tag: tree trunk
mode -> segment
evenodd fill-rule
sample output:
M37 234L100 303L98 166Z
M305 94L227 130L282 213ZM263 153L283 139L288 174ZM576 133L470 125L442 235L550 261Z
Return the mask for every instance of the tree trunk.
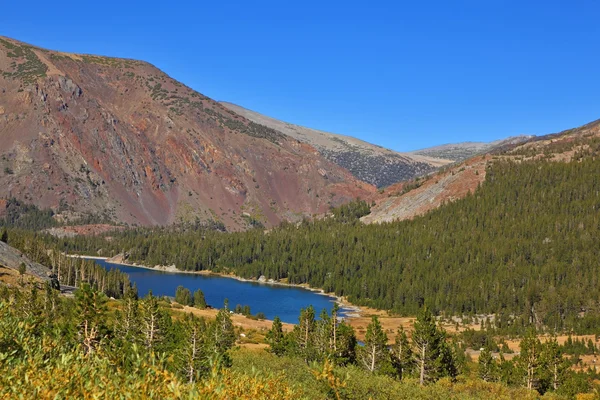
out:
M370 371L374 373L376 361L376 346L373 346L372 349L371 358L371 362Z
M421 351L420 368L420 385L424 385L425 373L425 361L426 347L428 347L424 344L423 343Z

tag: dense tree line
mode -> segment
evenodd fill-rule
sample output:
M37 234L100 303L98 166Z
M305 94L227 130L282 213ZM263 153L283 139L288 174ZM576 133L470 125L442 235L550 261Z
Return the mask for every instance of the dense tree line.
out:
M110 297L121 298L126 292L132 290L137 293L136 285L132 286L128 275L116 269L107 270L92 261L81 258L67 256L57 247L52 245L46 241L42 240L42 236L34 232L26 230L13 230L6 232L6 242L13 247L24 253L31 261L36 262L48 268L46 275L50 277L57 289L62 285L77 287L86 284Z
M486 181L472 194L413 220L366 226L352 219L329 218L298 224L285 224L266 232L257 230L230 234L215 232L164 232L159 229L137 229L113 235L110 243L99 236L61 240L61 248L75 252L105 251L127 253L132 261L150 264L176 264L180 269L232 272L246 278L266 277L298 284L306 283L347 297L353 302L415 315L426 301L433 312L451 315L494 313L500 317L493 322L523 326L533 325L554 330L573 328L580 332L590 331L600 323L599 267L600 217L600 161L594 157L579 157L577 162L524 161L520 162L497 161L488 167Z

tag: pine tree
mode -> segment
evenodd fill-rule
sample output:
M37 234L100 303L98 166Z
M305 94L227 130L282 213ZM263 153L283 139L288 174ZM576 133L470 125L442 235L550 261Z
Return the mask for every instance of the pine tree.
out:
M199 289L195 291L193 295L193 299L194 307L201 309L205 309L207 304L206 303L205 297L203 292L201 292L203 291Z
M541 352L542 346L540 341L537 337L535 330L530 329L526 335L522 340L520 344L520 354L518 357L517 364L525 378L525 386L530 390L535 389L539 381L542 370L542 363Z
M339 306L336 302L332 308L331 319L331 344L330 346L334 353L337 352L338 330L337 326L338 324L338 318Z
M413 356L406 332L404 331L403 327L400 327L395 337L395 342L391 350L392 356L392 363L400 380L409 374L412 369L413 363Z
M277 316L276 316L273 321L271 329L268 332L266 336L266 340L270 347L270 351L275 355L280 356L284 354L286 350L285 335L283 331L281 319Z
M226 353L235 343L236 338L233 324L231 319L230 312L228 305L228 300L225 300L224 307L220 309L211 327L210 342L213 353L219 357L224 358L225 364L227 364L229 360L225 359Z
M191 313L185 317L183 324L183 341L178 349L182 366L182 370L189 383L196 381L204 372L208 370L206 348L206 333L207 329L204 319L194 317Z
M320 315L320 319L315 323L314 342L316 355L317 359L322 360L327 359L333 350L332 345L332 323L331 318L328 313L324 308Z
M478 374L479 378L487 382L495 381L496 377L496 371L497 367L491 352L487 346L480 352L478 363Z
M373 316L371 322L367 327L364 345L359 352L359 359L362 366L370 372L373 373L377 371L383 367L385 362L389 359L389 353L386 346L387 342L387 337L384 332L378 319L377 316Z
M337 365L344 365L354 363L356 359L356 351L357 339L353 328L344 322L340 322L336 328L336 347L334 351L334 360Z
M556 391L560 387L564 380L564 376L569 367L568 360L564 358L560 347L555 336L553 336L548 342L543 345L542 355L543 363L546 367L549 374L552 388Z
M145 345L148 349L152 351L161 338L162 332L160 324L161 315L157 297L154 297L151 290L146 297L141 302L142 333Z
M132 344L137 342L140 338L141 334L140 326L141 322L139 309L139 305L136 293L132 290L125 291L125 296L122 303L123 304L123 308L115 314L115 332L117 337L121 339L124 343L128 343Z
M87 283L82 285L75 293L77 315L79 323L79 334L81 342L84 348L84 352L88 354L94 351L100 339L100 332L105 321L106 304L107 300L104 294L93 289Z
M59 306L60 302L59 293L57 290L54 290L50 282L44 282L44 289L45 294L44 299L44 318L46 322L47 327L52 327L59 314Z
M312 305L305 309L301 309L299 320L299 324L294 327L294 338L297 345L299 353L304 357L305 363L314 359L314 341L315 319L315 312Z
M427 307L424 308L415 321L412 339L413 343L413 351L416 367L418 369L419 381L421 385L429 382L433 382L443 376L452 375L456 372L455 361L450 348L446 343L445 332L439 329L431 313Z
M192 305L193 302L192 297L190 290L180 285L176 289L175 297L175 301L180 304L183 305L187 306Z

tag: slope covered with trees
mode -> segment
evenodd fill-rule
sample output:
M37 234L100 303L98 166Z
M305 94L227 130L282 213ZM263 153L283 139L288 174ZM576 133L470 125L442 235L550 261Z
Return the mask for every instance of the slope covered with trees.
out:
M131 260L148 264L177 265L180 269L228 272L247 278L266 277L298 284L306 283L347 297L353 302L413 315L426 303L435 312L451 315L495 313L500 321L549 327L553 329L575 328L581 331L589 330L600 321L598 284L600 273L597 262L600 231L600 161L597 157L598 144L592 141L586 150L574 155L572 162L550 162L543 159L497 160L488 167L486 180L473 194L413 220L366 226L338 211L332 217L317 221L283 225L270 231L255 230L233 234L139 230L113 235L111 242L98 238L78 238L60 243L66 251L90 252L101 248L115 253L126 252ZM360 210L365 204L357 201L356 208Z

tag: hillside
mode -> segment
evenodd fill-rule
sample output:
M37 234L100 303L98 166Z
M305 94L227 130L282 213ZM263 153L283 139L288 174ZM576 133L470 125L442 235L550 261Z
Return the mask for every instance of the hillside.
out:
M171 78L150 64L134 60L63 53L38 48L6 38L0 39L0 198L13 198L45 208L50 207L62 217L73 219L92 214L97 219L143 225L170 224L176 222L213 221L235 231L257 223L272 226L284 220L295 220L328 210L330 206L368 195L374 191L373 187L354 178L349 172L323 157L311 145L298 142L268 127L252 122Z
M522 143L535 137L531 135L520 135L490 142L467 142L452 144L446 144L423 149L412 152L412 154L430 157L447 159L454 161L461 161L482 154L492 152L505 147Z
M398 183L387 188L375 198L376 205L372 208L371 213L361 219L365 223L377 223L408 219L424 214L441 206L446 203L460 199L473 192L485 181L487 169L495 160L514 160L517 154L526 154L531 158L540 158L552 156L558 160L570 160L576 151L587 148L587 142L592 138L600 136L600 122L595 121L581 127L558 133L533 138L522 136L496 142L496 145L484 151L495 153L476 156L441 170L427 177L411 182Z
M600 179L600 121L576 129L540 138L496 155L480 157L416 183L403 195L387 197L385 192L367 217L368 204L364 202L342 207L330 217L297 225L288 224L265 232L257 230L232 234L208 233L200 239L194 232L177 234L167 232L111 234L110 240L81 238L61 242L64 251L95 251L99 248L113 255L125 249L137 263L173 265L183 269L218 271L255 279L260 276L289 283L305 284L344 296L356 304L392 310L411 316L425 303L437 312L453 315L468 313L502 313L521 324L576 329L588 333L600 316L597 310L598 293L595 289L600 275L597 265ZM410 215L383 221L381 214L388 201L403 201L404 196L418 198L424 208L430 201L438 202L441 207L427 210L406 202L417 209ZM356 221L361 215L365 219L378 219L381 224L361 224ZM434 190L442 192L435 200L431 195ZM454 187L454 195L443 192Z
M351 137L322 131L284 122L227 102L221 102L222 105L254 122L271 128L297 140L315 147L324 157L349 171L357 178L378 187L383 187L430 173L438 168L451 162L450 160L442 159L418 154L400 153Z

